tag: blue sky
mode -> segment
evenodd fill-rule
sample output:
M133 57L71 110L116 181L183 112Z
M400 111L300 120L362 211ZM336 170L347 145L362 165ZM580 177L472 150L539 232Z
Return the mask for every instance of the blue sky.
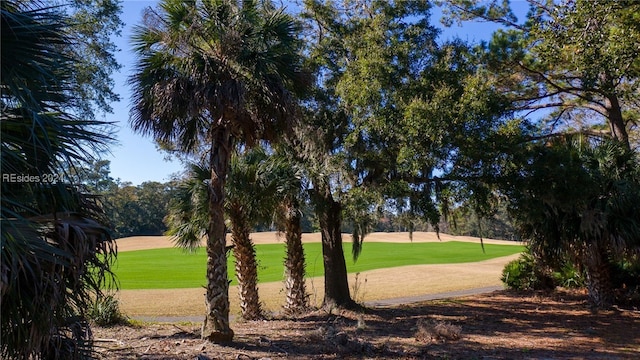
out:
M137 185L146 181L154 181L165 182L169 180L171 174L181 171L181 165L178 161L168 162L164 160L165 155L158 151L152 139L133 132L129 125L130 90L126 83L127 79L130 74L135 59L131 50L129 43L132 27L141 21L143 8L154 5L157 1L124 0L121 17L125 25L122 31L122 37L113 38L119 50L115 57L123 67L119 72L114 74L115 90L121 97L121 101L112 104L113 113L106 116L106 120L114 122L119 126L116 136L118 144L111 146L111 154L105 158L111 161L111 176L122 181L127 181Z
M146 181L154 181L165 182L169 180L172 174L182 171L182 165L177 161L166 161L165 154L159 151L150 137L145 137L132 131L129 126L130 89L126 84L127 77L131 74L131 70L135 59L131 51L129 42L132 27L141 21L143 9L156 4L156 0L124 0L121 17L125 25L122 31L122 37L113 38L120 51L116 54L117 61L123 65L122 69L113 75L115 83L115 91L121 96L121 101L112 104L114 112L106 115L105 120L115 122L118 129L116 134L117 144L111 146L111 153L103 157L111 161L111 175L114 179L118 179L138 185ZM489 35L496 29L496 25L483 23L466 23L461 27L455 26L444 30L440 38L445 39L457 36L464 40L475 42L488 39ZM514 0L512 4L520 21L526 11L527 5L524 0ZM432 15L432 24L439 24L440 14L435 10Z

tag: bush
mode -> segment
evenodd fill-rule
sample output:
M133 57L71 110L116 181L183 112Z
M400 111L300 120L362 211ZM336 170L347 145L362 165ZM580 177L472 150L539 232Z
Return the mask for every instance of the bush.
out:
M515 290L547 290L555 288L555 283L552 277L545 271L541 269L536 262L534 257L529 252L524 252L519 258L508 263L503 270L501 279L508 289L509 288Z
M613 278L614 287L618 289L629 289L636 288L640 287L640 262L630 262L626 261L624 262L620 262L615 264L612 272Z
M567 260L558 270L553 272L553 278L556 284L557 285L566 288L584 288L586 285L586 279L583 272L577 269L575 265L574 265Z
M127 317L123 314L119 308L119 303L113 294L106 294L98 297L94 302L88 313L89 319L99 326L108 326L127 323L128 321Z
M616 288L617 298L620 303L626 304L633 303L636 307L640 302L640 262L638 258L635 258L630 261L626 261L615 263L612 270L612 278L614 289Z

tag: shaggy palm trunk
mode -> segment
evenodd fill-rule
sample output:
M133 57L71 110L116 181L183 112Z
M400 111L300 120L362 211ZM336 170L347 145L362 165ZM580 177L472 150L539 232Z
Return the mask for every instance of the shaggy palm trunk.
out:
M345 258L342 244L341 229L341 204L333 199L330 190L325 185L325 188L316 190L314 194L316 205L316 211L318 215L321 230L324 272L324 297L322 307L328 309L337 307L342 308L356 308L357 304L351 299L349 290Z
M614 298L611 274L611 266L607 255L607 251L601 247L598 247L587 252L587 258L585 262L586 278L589 301L594 308L603 309L607 309L612 306Z
M236 274L238 281L239 298L242 316L245 320L257 320L264 319L264 314L260 304L257 284L258 280L257 273L257 263L256 259L255 248L250 238L250 229L243 208L238 204L233 204L230 208L229 214L232 225L232 239L234 247L235 263Z
M211 179L209 185L209 210L210 214L207 244L207 268L206 272L207 284L205 297L206 313L202 329L202 338L217 343L230 342L234 334L229 325L229 287L227 269L226 242L226 232L224 220L224 186L231 156L232 141L229 131L220 126L212 130L211 138L212 142L210 156Z
M286 280L285 278L286 301L284 308L287 313L299 313L309 308L308 295L306 291L305 276L305 257L302 242L301 219L298 204L294 199L286 198L283 205L285 217L286 255L285 264Z

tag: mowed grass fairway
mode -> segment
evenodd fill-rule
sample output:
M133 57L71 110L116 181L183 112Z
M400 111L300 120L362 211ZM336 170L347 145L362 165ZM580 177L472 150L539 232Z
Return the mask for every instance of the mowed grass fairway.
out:
M344 247L348 273L356 273L375 269L392 268L411 265L454 264L476 262L516 254L523 251L523 246L485 244L484 254L479 243L451 241L443 242L414 242L410 243L384 242L365 242L362 252L358 260L354 262L351 253L351 243L345 241ZM121 290L145 289L166 289L199 288L205 285L206 253L203 248L192 254L176 248L155 249L120 252L114 269ZM256 252L259 263L258 275L261 283L279 281L283 280L285 251L283 242L275 244L256 244ZM323 266L321 250L321 243L304 243L307 266L307 277L323 276ZM232 285L236 283L232 255L228 261L229 275Z

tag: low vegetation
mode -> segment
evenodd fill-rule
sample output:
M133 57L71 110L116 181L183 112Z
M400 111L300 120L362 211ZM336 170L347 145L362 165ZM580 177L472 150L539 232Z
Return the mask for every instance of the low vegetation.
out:
M462 327L458 325L454 325L448 322L434 320L422 319L418 322L415 336L417 341L424 343L429 343L436 342L434 343L451 341L460 339L462 332Z
M518 291L524 291L543 290L550 291L559 287L569 289L587 289L586 273L567 259L558 263L554 266L546 264L531 254L529 249L526 249L519 258L510 262L504 267L501 278L506 288ZM611 284L616 303L622 304L631 303L640 303L640 267L636 262L620 261L610 263L612 275Z
M128 324L128 318L120 309L119 301L114 294L103 294L95 299L89 308L87 316L93 323L99 326L107 326Z

